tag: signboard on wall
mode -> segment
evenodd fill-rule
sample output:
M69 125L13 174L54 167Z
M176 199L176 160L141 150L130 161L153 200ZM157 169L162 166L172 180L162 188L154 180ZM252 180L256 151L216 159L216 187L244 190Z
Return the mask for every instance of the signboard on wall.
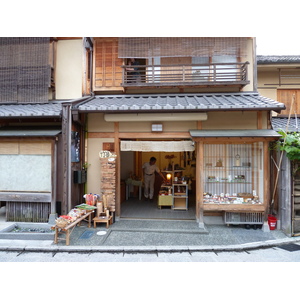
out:
M80 137L79 132L72 131L71 136L71 162L79 162L80 160Z

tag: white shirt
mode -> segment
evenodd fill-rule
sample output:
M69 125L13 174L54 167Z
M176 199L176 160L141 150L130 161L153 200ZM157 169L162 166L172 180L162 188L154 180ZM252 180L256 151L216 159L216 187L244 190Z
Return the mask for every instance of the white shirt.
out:
M151 166L149 162L147 162L143 164L142 168L144 169L144 173L148 175L150 175L154 174L155 170L157 172L160 172L159 168L155 165L157 164L152 165Z

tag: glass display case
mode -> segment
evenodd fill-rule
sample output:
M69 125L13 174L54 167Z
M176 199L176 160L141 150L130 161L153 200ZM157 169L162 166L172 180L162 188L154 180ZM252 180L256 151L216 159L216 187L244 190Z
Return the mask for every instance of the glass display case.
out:
M204 144L204 160L203 164L204 168L203 179L204 184L203 203L207 204L263 204L263 180L264 176L263 161L263 142L254 142L256 143L232 144Z

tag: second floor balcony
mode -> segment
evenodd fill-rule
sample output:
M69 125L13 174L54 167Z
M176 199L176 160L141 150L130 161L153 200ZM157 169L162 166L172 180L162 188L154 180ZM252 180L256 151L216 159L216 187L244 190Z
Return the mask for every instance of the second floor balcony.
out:
M249 63L247 62L239 63L236 62L232 63L222 63L200 64L157 65L122 65L122 87L138 87L161 86L219 86L224 85L229 86L238 85L242 87L250 83L248 79L248 72L247 67Z

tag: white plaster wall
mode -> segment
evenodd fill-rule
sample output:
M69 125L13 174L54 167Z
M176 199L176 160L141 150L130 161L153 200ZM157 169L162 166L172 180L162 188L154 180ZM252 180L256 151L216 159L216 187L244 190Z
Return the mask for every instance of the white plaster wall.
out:
M248 79L250 82L250 84L246 85L243 89L242 91L254 91L254 69L254 59L253 61L254 50L255 44L254 46L255 40L256 39L250 38L247 41L247 56L244 60L244 58L242 58L242 61L247 61L249 62L248 69Z
M55 99L71 99L78 98L82 97L82 89L83 81L82 83L83 73L83 46L82 39L78 39L74 40L59 40L57 43L56 71L55 75L56 95Z
M114 132L114 123L112 122L106 122L104 119L104 114L102 113L91 113L89 114L88 115L88 131L91 132Z
M202 129L257 129L257 113L255 112L210 112L212 113L208 113L208 120L204 122L202 122Z
M0 190L5 191L13 191L36 192L51 192L51 155L0 155Z

